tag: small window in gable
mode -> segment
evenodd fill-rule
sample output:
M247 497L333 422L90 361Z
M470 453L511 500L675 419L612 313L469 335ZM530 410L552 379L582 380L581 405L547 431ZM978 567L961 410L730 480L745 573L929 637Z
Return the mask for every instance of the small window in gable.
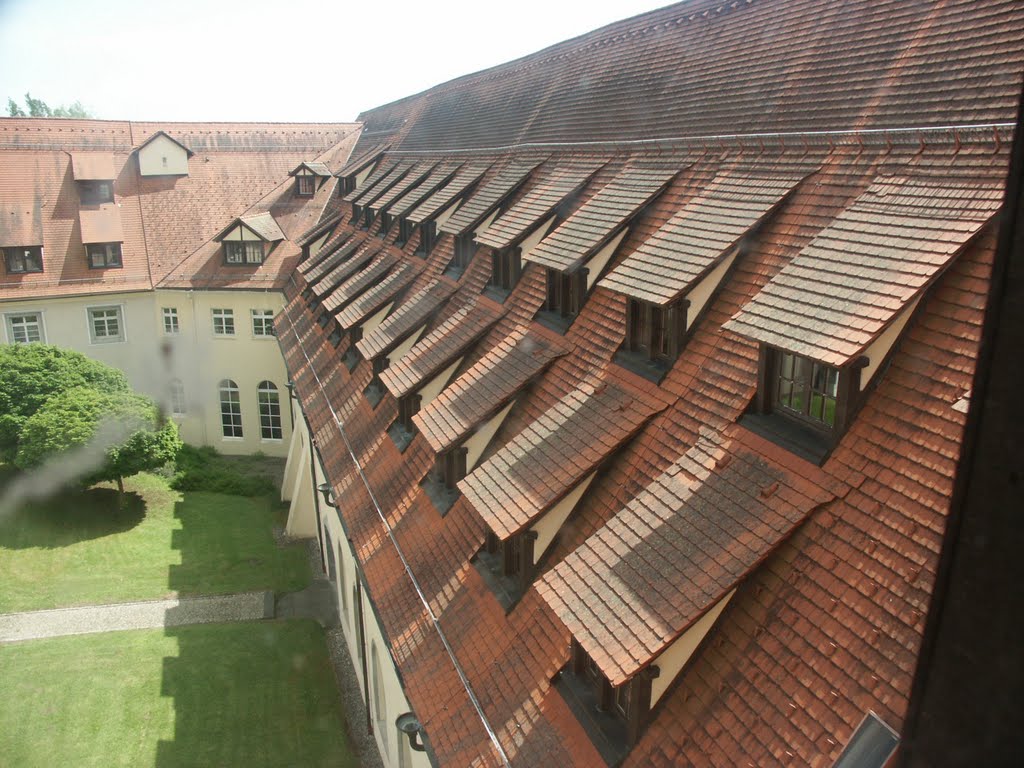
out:
M90 269L114 268L120 268L123 266L122 259L122 250L121 243L115 242L111 243L90 243L86 245L88 261L88 265Z
M316 190L316 177L310 174L296 175L296 180L295 195L301 197L313 197Z
M260 241L233 241L224 241L224 252L225 264L232 265L257 265L263 263L265 256L264 242Z
M99 205L107 203L111 203L114 201L113 182L106 180L103 181L91 180L75 182L78 184L81 205Z
M11 274L17 274L39 272L43 272L42 251L41 246L28 246L24 247L8 247L3 249L7 272Z

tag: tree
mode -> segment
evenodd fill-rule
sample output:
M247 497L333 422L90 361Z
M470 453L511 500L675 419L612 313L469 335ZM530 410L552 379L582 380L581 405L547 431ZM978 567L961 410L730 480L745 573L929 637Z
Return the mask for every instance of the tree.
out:
M19 438L25 423L54 394L84 385L102 392L130 392L130 385L122 372L74 351L44 344L17 344L13 345L0 345L0 460L10 461L17 455Z
M175 458L182 445L174 422L162 417L156 404L147 397L124 391L101 392L91 386L79 386L53 395L25 422L21 432L15 465L23 469L38 467L51 459L63 464L62 473L67 474L70 465L78 479L87 485L106 480L115 481L123 495L123 478L147 470L159 468Z
M61 105L52 109L44 100L33 98L28 91L25 95L25 102L28 113L12 98L8 97L8 112L10 117L44 117L67 118L88 118L93 117L78 99L70 105Z

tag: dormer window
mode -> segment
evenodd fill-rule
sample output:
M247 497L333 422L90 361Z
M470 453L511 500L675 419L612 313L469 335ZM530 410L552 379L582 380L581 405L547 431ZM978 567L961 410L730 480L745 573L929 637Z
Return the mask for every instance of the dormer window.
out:
M123 266L122 257L121 243L115 242L110 243L90 243L86 245L87 253L88 265L91 269L114 268L119 268Z
M256 266L263 264L268 255L272 252L277 243L284 239L284 233L270 213L261 213L238 218L213 239L223 245L224 265L237 266Z
M546 271L546 297L538 319L560 331L564 331L581 310L587 293L587 284L588 271L583 267L570 272L563 272L549 267Z
M424 480L422 486L440 514L445 515L450 509L459 495L458 484L467 474L467 448L463 446L457 446L438 455L433 469Z
M82 205L99 205L107 203L112 203L114 199L113 188L113 182L105 180L103 181L90 180L86 181L78 181L80 201Z
M835 427L839 379L839 373L837 369L788 352L778 352L775 370L774 404L780 411L811 423L814 427L831 429Z
M387 431L389 435L401 452L410 444L416 432L413 417L420 410L422 399L419 394L411 393L398 398L398 416Z
M8 247L3 249L7 272L11 274L18 274L38 272L43 272L42 251L41 246L29 246L25 247Z
M316 189L316 181L314 176L310 175L300 175L296 177L296 183L295 192L298 197L310 197L314 196Z
M522 273L521 250L516 247L492 252L492 272L488 286L505 295L515 287Z
M687 302L679 301L665 306L661 306L637 299L627 298L626 339L616 360L644 375L652 374L660 377L676 360L682 347L686 326Z
M446 270L446 274L456 277L461 276L470 263L478 247L474 241L472 233L457 235L454 241L454 257Z
M415 252L416 255L425 258L427 257L434 246L436 239L436 225L434 221L428 221L420 224L420 240Z
M263 241L224 241L225 253L225 264L234 265L255 265L262 264L265 257Z

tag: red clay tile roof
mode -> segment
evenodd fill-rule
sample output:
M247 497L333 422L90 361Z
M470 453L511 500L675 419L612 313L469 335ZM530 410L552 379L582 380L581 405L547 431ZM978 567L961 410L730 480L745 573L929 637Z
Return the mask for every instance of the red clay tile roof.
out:
M485 181L439 229L443 232L458 235L473 228L496 208L503 200L514 192L543 160L536 159L527 161L511 162L500 170L492 179Z
M525 256L524 260L564 272L575 270L588 256L596 251L636 213L662 191L677 173L679 169L649 168L626 168L600 189Z
M0 204L0 247L43 245L43 231L41 217L41 204L38 200L21 203L12 203Z
M546 217L552 214L559 204L579 190L600 167L600 163L576 163L561 165L553 164L551 168L546 170L524 196L505 212L483 233L476 239L479 243L496 248L502 248L515 244Z
M537 589L615 687L629 680L736 586L816 508L836 497L836 485L818 468L764 442L740 427L732 427L720 435L706 430L696 445L628 503L608 524L550 571Z
M566 395L531 423L459 483L459 488L494 533L503 540L519 532L565 495L643 426L650 417L665 407L663 403L650 402L621 383L612 383L606 380L597 384L587 383Z
M323 162L311 161L304 161L289 172L289 176L295 176L304 168L314 175L321 177L330 177L332 173L327 165Z
M360 201L359 204L371 209L375 214L388 210L399 201L409 191L425 182L432 172L435 163L416 163L410 171L380 196L369 202Z
M188 157L191 158L195 153L181 142L161 129L143 141L135 150L136 151L143 148L160 136L165 137L182 148L186 152Z
M323 300L323 307L328 311L340 316L339 310L383 278L394 265L397 259L394 255L386 251L380 251L371 262L350 276Z
M345 165L334 174L338 177L343 177L356 174L365 169L380 158L390 145L389 142L372 146L361 152L345 163Z
M447 281L441 281L434 279L404 300L378 327L363 337L356 346L365 359L372 360L389 352L411 333L425 324L454 290L454 286Z
M483 176L488 170L486 166L472 164L460 169L453 179L442 189L411 211L407 217L409 221L419 224L432 218L443 211L451 202L461 195Z
M527 327L521 325L514 328L502 339L494 344L478 361L444 389L442 393L412 418L434 451L441 453L460 443L476 428L500 409L554 360L569 351L569 346L563 342L539 333L531 333Z
M384 278L361 294L341 311L336 314L336 318L343 329L348 329L357 325L392 300L416 278L421 266L408 262L402 262Z
M459 308L428 334L419 340L405 356L380 374L382 382L396 399L416 390L430 378L440 372L486 332L489 327L495 323L501 312L488 302L479 302Z
M893 177L876 180L723 328L779 348L832 365L843 365L859 354L920 291L934 279L991 218L1002 204L1003 192L1000 184L952 182L946 180Z
M324 257L304 263L298 267L299 272L304 272L307 285L314 286L313 290L316 291L316 286L321 279L329 275L342 264L346 262L365 242L365 238L356 233L348 239L338 241L333 248L321 248L322 253L317 255ZM326 291L326 285L320 292ZM304 271L303 267L308 267Z
M113 180L118 177L115 170L114 157L111 152L72 152L71 155L72 175L75 181L104 180Z
M371 259L381 251L381 243L368 238L360 243L347 243L340 250L352 253L350 257L343 260L335 267L320 281L312 284L312 289L315 295L322 297L332 291L370 263Z
M413 166L413 162L405 161L392 164L383 163L375 169L362 185L348 194L343 199L348 202L365 206L383 194L401 179Z
M396 217L406 215L443 185L452 179L459 165L453 165L442 163L434 168L428 176L419 184L406 192L391 205L388 209L389 214Z
M217 242L222 242L225 236L240 224L248 228L261 239L268 242L275 242L286 238L274 217L269 213L263 213L238 217L216 236L212 239Z
M325 234L329 233L333 234L332 230L341 222L344 217L341 212L329 213L325 213L325 217L313 227L309 229L298 237L294 238L294 242L301 247L308 245L312 243ZM306 266L308 270L309 260L305 260L299 268ZM318 253L318 259L327 255Z
M120 242L124 242L124 235L121 222L121 213L119 205L115 203L108 203L92 208L82 208L79 213L81 239L84 244Z
M659 230L643 242L639 248L600 281L599 285L660 306L668 304L686 292L722 258L799 183L800 178L792 175L755 175L748 173L728 172L719 175L707 187L679 209Z

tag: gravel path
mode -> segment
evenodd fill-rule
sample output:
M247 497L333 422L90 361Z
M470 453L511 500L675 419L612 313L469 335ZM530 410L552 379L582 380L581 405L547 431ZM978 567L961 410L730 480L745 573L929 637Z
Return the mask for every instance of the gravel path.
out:
M271 591L258 591L228 595L171 599L37 611L21 613L0 614L0 643L70 635L231 621L259 620L274 617L274 597Z

